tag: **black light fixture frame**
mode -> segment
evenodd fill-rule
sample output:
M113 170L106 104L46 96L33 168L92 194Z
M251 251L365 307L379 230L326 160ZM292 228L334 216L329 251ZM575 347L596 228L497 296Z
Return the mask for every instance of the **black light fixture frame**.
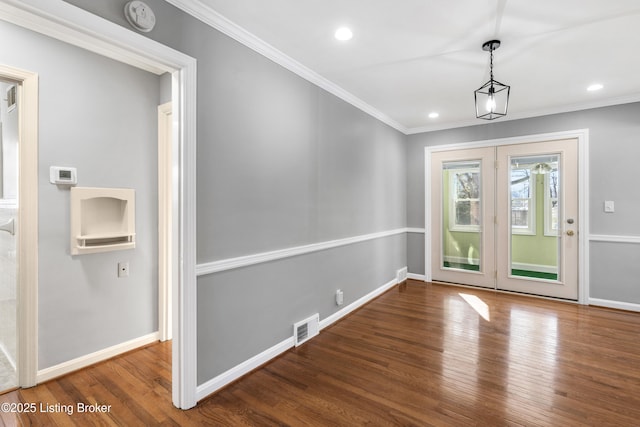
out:
M490 80L483 85L478 89L474 91L474 95L476 112L476 117L480 119L489 120L493 120L501 117L506 116L508 106L510 90L510 86L499 82L493 78L493 51L500 47L500 40L491 40L486 42L482 46L482 50L490 52ZM491 109L485 113L481 113L482 98L487 99L488 100L492 95L495 101L495 99L504 97L505 96L504 109L500 108L500 112L496 109Z

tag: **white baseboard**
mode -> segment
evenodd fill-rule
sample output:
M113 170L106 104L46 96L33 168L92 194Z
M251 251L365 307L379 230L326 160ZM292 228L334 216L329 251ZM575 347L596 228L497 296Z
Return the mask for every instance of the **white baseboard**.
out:
M227 385L233 382L288 350L294 347L294 338L292 336L257 355L241 363L197 387L196 398L199 401L216 392ZM397 284L397 280L394 279L357 300L335 313L320 321L320 330L324 329L388 290Z
M425 281L425 276L424 274L420 274L408 273L407 276L407 278L415 280L424 281Z
M196 392L196 399L199 401L229 384L233 382L276 357L294 346L294 338L292 337L279 343L257 355L234 367L208 381L203 384L198 386Z
M598 306L616 309L625 310L629 311L640 312L640 304L623 302L593 298L589 298L589 305Z
M150 334L86 355L45 369L39 370L36 377L36 382L41 383L67 374L92 365L154 342L159 341L159 333L155 332Z

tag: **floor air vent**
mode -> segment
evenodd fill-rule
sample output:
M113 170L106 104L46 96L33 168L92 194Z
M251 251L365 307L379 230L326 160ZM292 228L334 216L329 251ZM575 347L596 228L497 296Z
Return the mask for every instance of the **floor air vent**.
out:
M294 324L294 339L296 347L302 344L315 336L319 334L319 314L315 314L307 319L301 321Z

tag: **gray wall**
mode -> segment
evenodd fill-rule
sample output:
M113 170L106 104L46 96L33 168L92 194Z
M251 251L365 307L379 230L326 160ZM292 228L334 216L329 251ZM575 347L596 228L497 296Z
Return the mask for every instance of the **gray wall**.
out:
M157 18L157 26L147 36L196 58L198 62L198 92L197 259L201 263L405 227L406 213L405 136L231 39L162 1L149 0ZM198 381L202 383L291 336L293 323L319 311L323 318L338 310L333 300L336 288L344 289L346 305L392 280L397 269L406 265L406 237L402 235L201 277L198 281ZM102 1L74 0L70 2L128 28L122 16L123 0Z
M238 360L245 360L257 354L257 350L264 350L292 336L292 323L306 318L317 312L322 320L336 311L335 294L337 289L343 289L345 306L383 284L393 279L393 271L406 264L406 239L404 234L364 242L271 263L262 264L203 277L199 280L198 295L198 326L206 328L206 333L199 333L198 360L207 363L199 363L198 382L202 383L238 364Z
M407 198L408 227L424 227L424 147L428 146L467 142L589 128L589 144L590 234L640 236L640 195L633 183L637 181L637 163L640 158L640 103L622 105L528 119L501 122L497 121L489 124L413 135L409 136L407 148L408 163ZM640 303L640 286L636 269L639 262L637 245L592 242L590 265L590 297L630 303ZM423 250L425 237L415 234L408 239L408 268L411 273L424 274L424 262L411 255ZM604 200L615 200L616 212L605 214L602 209Z
M39 249L39 285L38 289L39 315L39 370L157 331L157 121L157 110L160 88L159 77L0 21L0 39L12 41L0 51L0 63L39 73ZM132 250L77 256L70 256L69 188L49 184L49 166L77 166L79 186L135 188L136 192L136 248ZM117 279L117 261L130 261L130 277Z

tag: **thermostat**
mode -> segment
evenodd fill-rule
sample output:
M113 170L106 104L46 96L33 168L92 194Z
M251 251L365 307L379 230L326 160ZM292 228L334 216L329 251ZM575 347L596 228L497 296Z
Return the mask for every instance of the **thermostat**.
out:
M60 185L77 185L77 175L76 168L68 167L62 167L50 166L50 183Z

